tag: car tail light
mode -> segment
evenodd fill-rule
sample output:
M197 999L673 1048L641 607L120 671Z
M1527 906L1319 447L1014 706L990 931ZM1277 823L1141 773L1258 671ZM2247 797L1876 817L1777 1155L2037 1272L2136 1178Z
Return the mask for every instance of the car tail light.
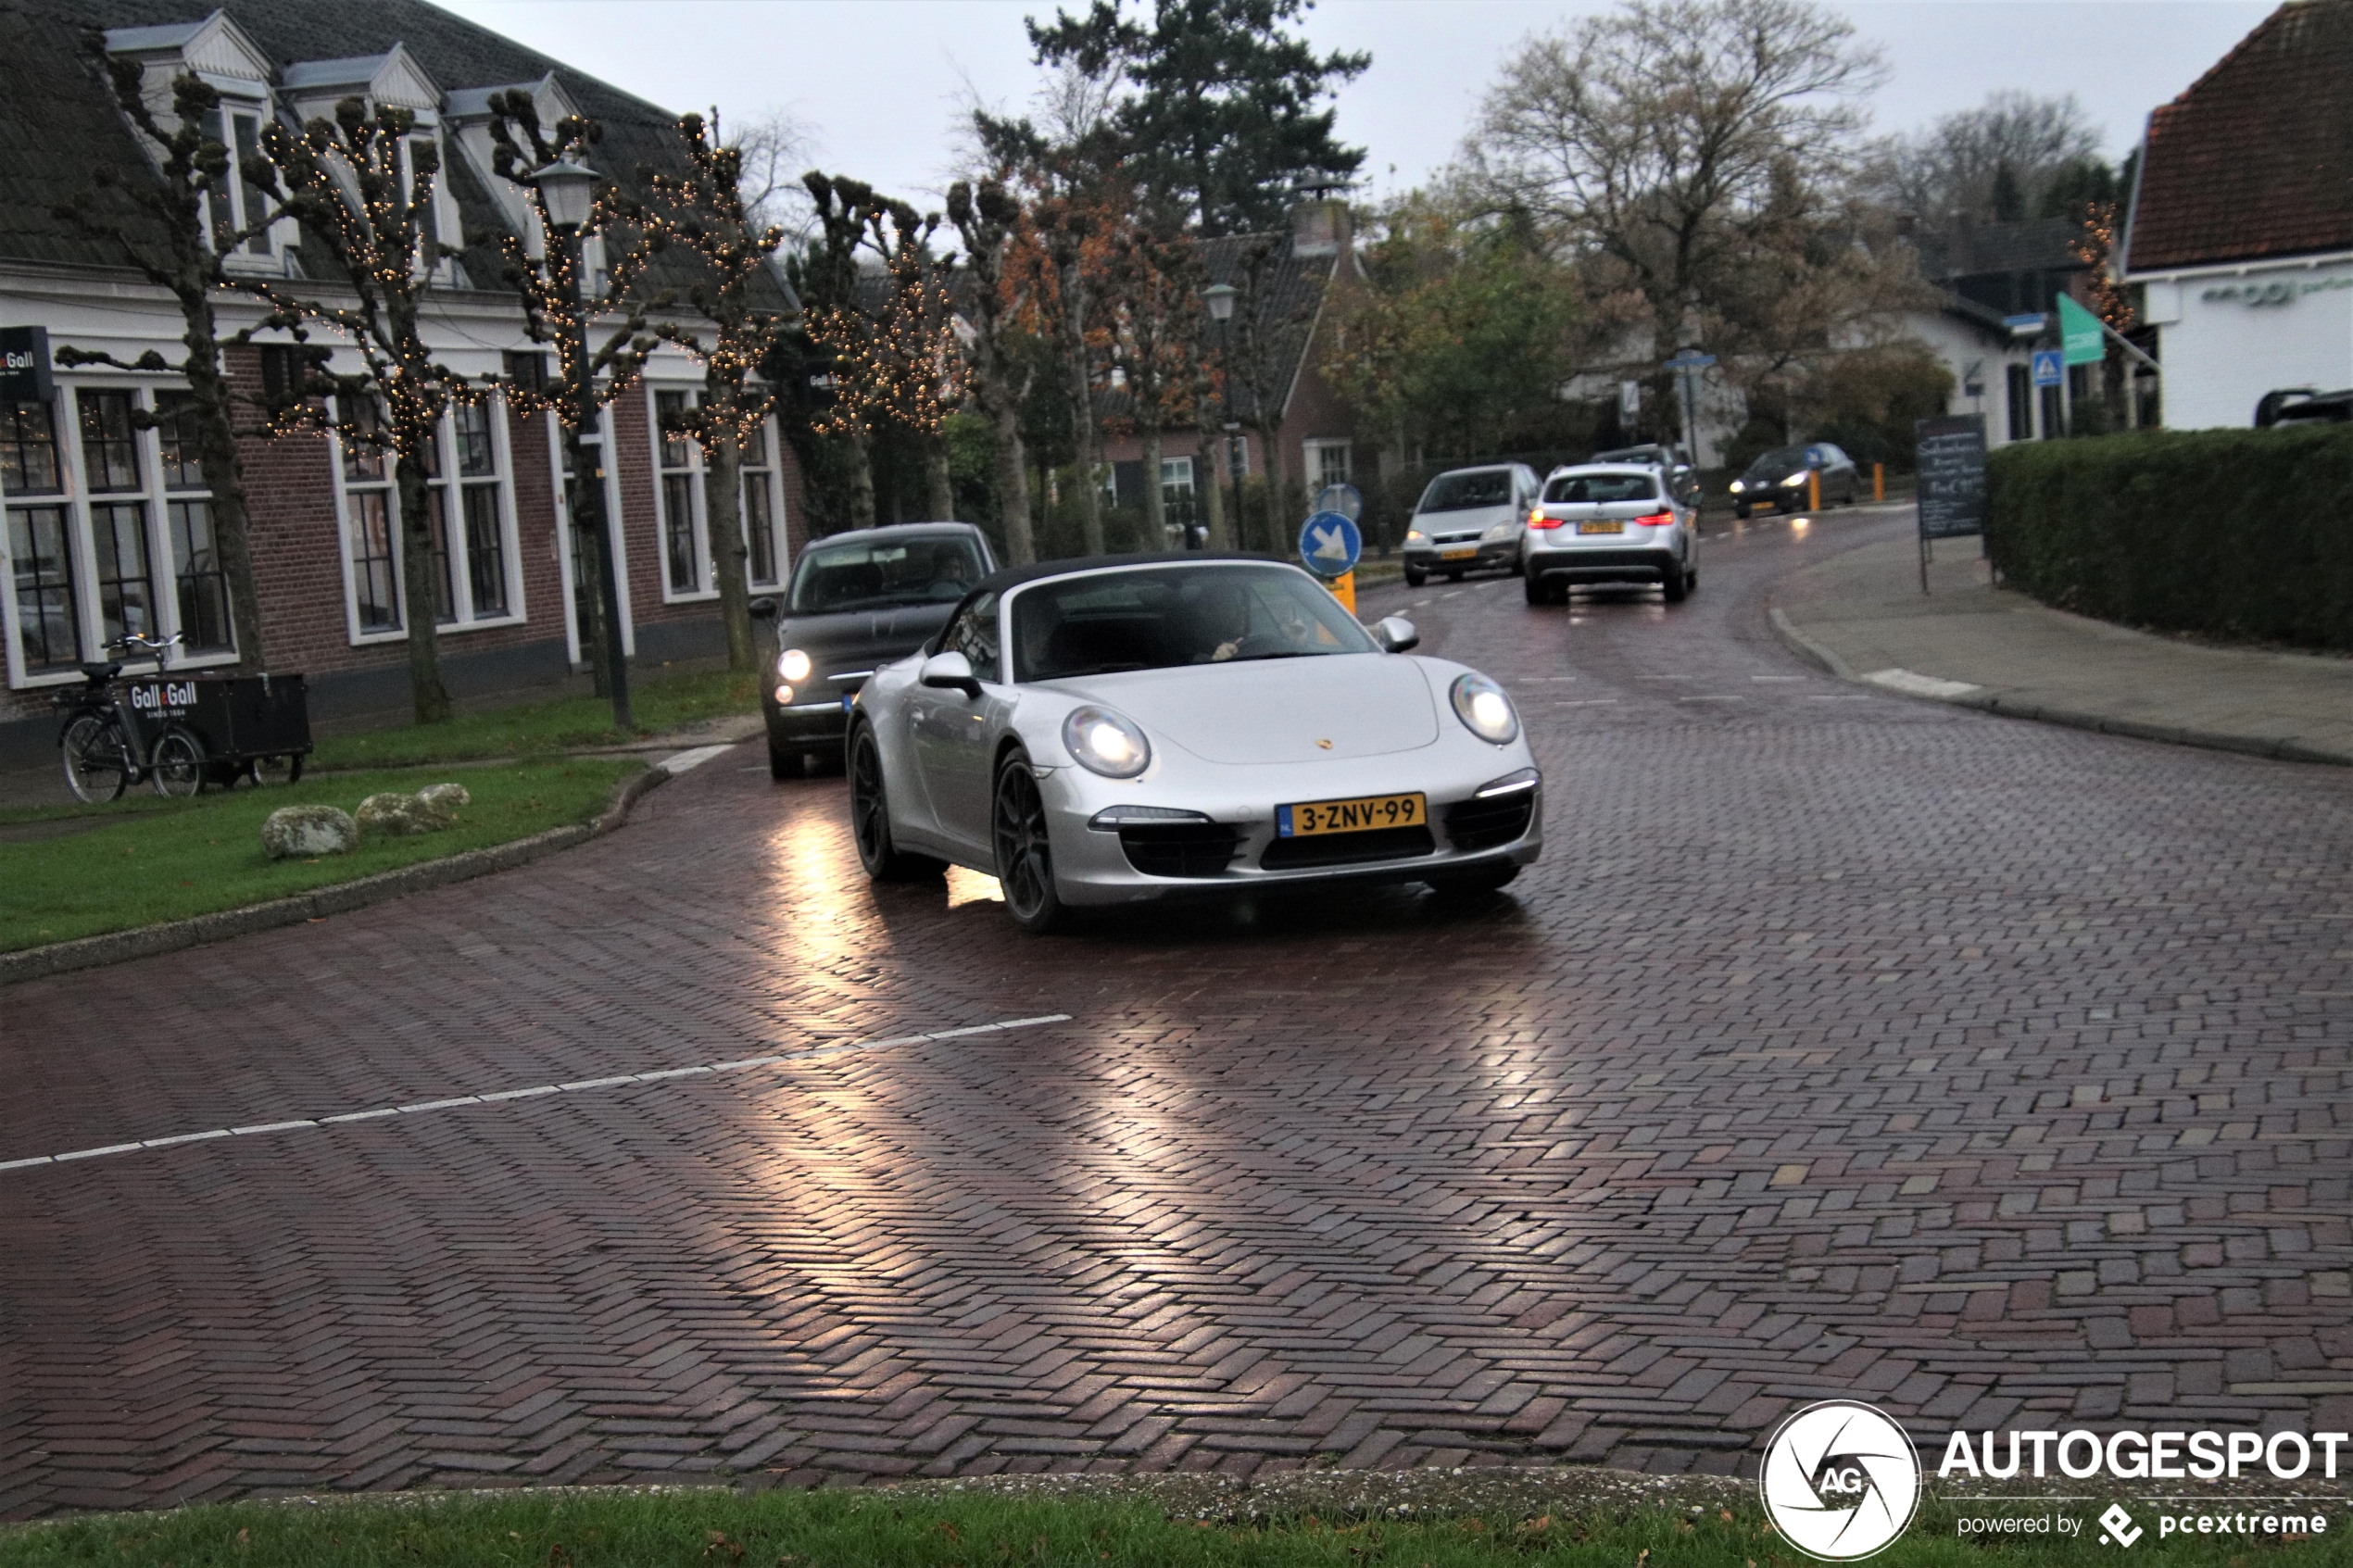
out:
M1675 520L1672 511L1666 511L1632 520L1636 526L1654 527L1670 526Z
M1548 516L1540 510L1531 511L1529 521L1529 528L1541 530L1556 529L1563 526L1563 519Z

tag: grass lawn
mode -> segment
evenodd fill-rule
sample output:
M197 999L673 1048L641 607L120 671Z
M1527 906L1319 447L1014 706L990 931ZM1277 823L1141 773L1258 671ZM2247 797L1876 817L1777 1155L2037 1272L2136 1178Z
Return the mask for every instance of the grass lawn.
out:
M1246 1525L1170 1516L1153 1503L1130 1499L834 1492L740 1495L719 1489L660 1494L461 1495L394 1503L233 1504L0 1530L0 1565L72 1563L206 1565L499 1564L520 1568L736 1564L797 1568L971 1568L995 1564L1191 1568L1255 1563L1276 1568L1481 1568L1556 1564L1579 1568L1811 1568L1753 1513L1648 1512L1516 1519L1285 1521ZM2003 1568L2092 1562L2120 1554L2083 1538L1984 1544L1955 1538L1950 1518L1931 1503L1906 1535L1870 1561L1877 1568ZM2342 1540L2283 1546L2159 1537L2150 1529L2132 1552L2133 1561L2231 1568L2289 1568L2348 1561Z
M640 737L709 718L759 711L757 677L721 671L648 679L631 686L632 709L638 734L624 734L612 725L610 701L593 696L576 696L453 717L442 722L321 738L307 766L316 769L380 767L549 753L576 748L625 744Z
M291 788L212 791L181 801L125 801L109 808L62 808L10 812L16 821L97 814L114 819L82 833L0 844L0 952L250 905L464 850L509 842L552 827L586 821L603 809L615 781L643 766L635 760L555 759L441 773L429 769L309 777ZM353 810L366 795L386 790L411 791L447 778L458 779L472 797L450 830L411 837L365 840L353 854L313 860L271 861L260 847L260 827L271 811L292 803L321 803Z

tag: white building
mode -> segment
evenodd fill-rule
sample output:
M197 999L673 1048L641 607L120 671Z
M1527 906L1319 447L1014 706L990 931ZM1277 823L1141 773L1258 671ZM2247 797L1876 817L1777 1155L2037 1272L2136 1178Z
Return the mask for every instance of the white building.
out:
M2248 427L2265 393L2296 386L2325 391L2353 387L2353 154L2330 117L2353 85L2353 0L2293 0L2277 10L2183 94L2152 113L2121 264L2126 280L2145 285L2145 316L2158 330L2164 372L2164 422L2169 428Z

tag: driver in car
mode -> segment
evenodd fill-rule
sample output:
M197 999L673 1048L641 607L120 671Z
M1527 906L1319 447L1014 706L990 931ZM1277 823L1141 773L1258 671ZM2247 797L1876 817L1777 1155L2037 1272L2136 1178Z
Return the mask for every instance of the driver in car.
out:
M927 590L927 596L934 600L960 600L970 587L971 562L963 551L953 546L941 546L935 550L933 556L933 579Z

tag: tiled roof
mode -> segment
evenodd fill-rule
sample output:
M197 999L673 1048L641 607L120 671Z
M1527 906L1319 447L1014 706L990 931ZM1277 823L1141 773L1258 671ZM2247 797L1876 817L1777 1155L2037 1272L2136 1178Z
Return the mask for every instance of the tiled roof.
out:
M2353 248L2353 130L2347 105L2353 100L2353 0L2289 0L2185 92L2152 113L2126 254L2133 272Z
M681 156L673 114L421 0L0 0L0 259L74 266L113 267L115 257L51 216L52 208L92 188L97 169L139 167L145 157L82 45L92 30L153 29L159 44L220 8L281 70L304 63L334 82L401 44L445 92L535 82L552 72L580 111L601 124L605 137L592 157L598 168L627 185L642 166L675 166ZM460 259L478 289L501 289L489 232L503 224L497 205L454 156L449 179L465 224L469 254Z

